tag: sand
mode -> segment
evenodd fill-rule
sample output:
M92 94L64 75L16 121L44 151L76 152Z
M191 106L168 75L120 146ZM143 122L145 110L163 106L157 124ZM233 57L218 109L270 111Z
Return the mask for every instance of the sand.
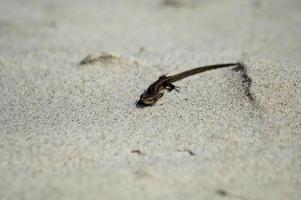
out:
M222 199L244 199L249 200L280 199L301 199L301 186L301 42L301 4L299 0L276 1L242 1L172 0L84 1L76 0L58 1L17 1L1 0L0 5L0 150L0 199L59 199ZM174 74L197 66L239 61L246 63L248 76L253 80L250 89L255 101L247 97L241 75L230 69L221 69L200 74L175 83L180 88L180 92L166 92L163 98L153 107L139 109L134 105L142 92L162 74Z

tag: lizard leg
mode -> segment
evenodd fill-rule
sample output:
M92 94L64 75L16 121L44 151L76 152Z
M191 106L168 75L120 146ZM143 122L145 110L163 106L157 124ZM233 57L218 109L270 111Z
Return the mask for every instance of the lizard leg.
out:
M179 88L181 87L176 86L171 83L168 82L166 88L169 92L173 91L174 90L178 92L179 92Z

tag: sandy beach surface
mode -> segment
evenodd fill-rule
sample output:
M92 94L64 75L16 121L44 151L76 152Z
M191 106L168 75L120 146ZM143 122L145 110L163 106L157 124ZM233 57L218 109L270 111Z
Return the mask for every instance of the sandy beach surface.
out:
M226 1L212 0L126 0L102 1L66 0L20 1L0 0L0 200L81 199L207 199L284 200L301 198L301 16L301 2L297 0L276 1L270 0L230 0ZM175 83L181 91L166 93L155 106L139 109L134 105L144 90L162 74L172 75L198 66L241 61L247 66L247 75L252 81L251 88L244 80L242 74L227 68L202 73ZM253 100L246 93L248 88Z

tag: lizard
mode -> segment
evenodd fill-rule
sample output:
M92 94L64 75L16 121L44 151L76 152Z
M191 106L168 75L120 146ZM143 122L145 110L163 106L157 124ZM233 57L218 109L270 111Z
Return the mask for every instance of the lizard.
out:
M163 75L159 77L159 79L151 84L141 95L139 100L136 102L136 106L139 107L151 106L155 104L163 95L165 90L169 91L170 92L174 90L179 91L178 89L179 87L172 84L172 83L193 75L204 72L210 70L228 67L236 66L240 69L244 70L244 65L240 63L227 63L225 64L219 64L204 66L199 67L188 70L181 73L170 76Z

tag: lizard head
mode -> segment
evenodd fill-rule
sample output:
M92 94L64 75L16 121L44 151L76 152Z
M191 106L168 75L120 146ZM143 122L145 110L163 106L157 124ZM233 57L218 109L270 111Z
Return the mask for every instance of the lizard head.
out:
M157 101L159 99L163 96L165 87L165 86L163 83L165 82L161 80L166 78L166 76L164 75L160 77L159 78L159 79L153 83L144 91L140 97L140 99L136 102L136 106L141 108L142 107L150 106L154 105Z
M136 106L138 107L142 107L151 106L155 104L156 103L158 99L162 97L164 92L162 91L161 93L161 91L156 95L150 95L147 91L143 93L140 97L140 99L136 102Z
M136 102L136 106L139 107L143 107L150 106L154 105L157 100L156 100L155 96L151 96L144 93L140 96L140 99Z

